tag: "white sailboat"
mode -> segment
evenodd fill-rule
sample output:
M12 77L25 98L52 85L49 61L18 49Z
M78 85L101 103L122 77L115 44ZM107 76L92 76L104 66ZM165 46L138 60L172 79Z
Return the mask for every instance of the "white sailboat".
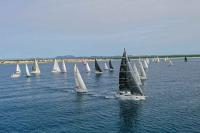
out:
M168 65L171 66L173 65L173 63L171 59L169 59Z
M104 70L108 70L108 67L106 63L104 63Z
M147 78L146 73L144 69L143 65L141 61L139 61L139 65L140 75L140 79L142 80L146 80Z
M64 59L62 62L62 72L64 73L68 72L67 71L66 65Z
M15 74L14 72L11 76L11 78L16 78L20 77L21 73L21 70L19 64L16 65L16 69Z
M31 75L29 71L28 65L26 63L25 67L26 71L26 77L31 77Z
M57 73L61 72L59 65L56 59L55 58L53 68L51 72L53 73Z
M86 69L87 73L91 72L90 66L89 65L87 61L86 65Z
M87 92L87 88L82 78L77 66L76 65L75 63L74 68L74 75L76 88L75 88L77 92Z
M21 72L21 70L19 64L17 64L16 69L16 74L20 74Z
M35 74L40 74L40 69L38 63L38 62L35 58L34 62L34 66L32 68L32 72L30 73Z

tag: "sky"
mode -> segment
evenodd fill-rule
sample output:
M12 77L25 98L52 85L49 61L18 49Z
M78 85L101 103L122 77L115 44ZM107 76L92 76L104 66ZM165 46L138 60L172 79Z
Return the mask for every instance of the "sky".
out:
M53 57L63 55L88 56L104 56L121 55L123 51L123 48L126 48L128 53L132 55L153 55L176 54L200 54L200 0L0 0L0 58L21 58L44 57Z

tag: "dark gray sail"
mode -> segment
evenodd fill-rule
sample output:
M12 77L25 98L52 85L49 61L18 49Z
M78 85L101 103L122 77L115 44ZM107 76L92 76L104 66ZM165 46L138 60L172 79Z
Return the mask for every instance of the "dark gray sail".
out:
M109 67L112 71L114 68L112 64L111 60L109 60Z
M124 52L122 57L120 69L119 76L119 91L130 91L131 93L132 94L139 95L143 96L143 93L139 85L138 85L134 75L133 70L128 57L127 56L126 51L124 48Z
M100 68L96 59L95 60L95 68L96 72L102 72L101 68Z
M186 56L185 55L184 61L187 62L188 60Z

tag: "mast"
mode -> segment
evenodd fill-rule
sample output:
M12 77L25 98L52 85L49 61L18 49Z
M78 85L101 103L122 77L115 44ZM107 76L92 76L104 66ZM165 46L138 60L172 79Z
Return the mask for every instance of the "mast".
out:
M131 93L132 94L139 95L143 96L143 93L135 78L134 77L133 71L131 70L131 66L128 58L126 52L125 48L124 51L124 52L122 57L120 69L119 76L119 91L130 91Z
M100 68L98 63L96 59L95 60L95 67L96 73L102 73L102 72L101 68Z

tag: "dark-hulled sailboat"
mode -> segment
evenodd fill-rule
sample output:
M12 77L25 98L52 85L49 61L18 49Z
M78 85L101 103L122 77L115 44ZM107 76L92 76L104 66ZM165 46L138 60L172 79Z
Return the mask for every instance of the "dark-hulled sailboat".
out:
M126 51L124 48L124 52L122 57L120 69L119 76L119 92L117 96L121 99L128 100L145 100L145 96L144 96L141 88L139 84L138 84L134 74L133 69L130 62L128 57L126 53Z
M112 64L111 59L109 61L109 70L112 71L114 70L114 68Z
M95 60L95 73L98 74L102 74L102 71L96 59Z
M188 60L186 56L185 55L184 61L187 62L188 62Z

